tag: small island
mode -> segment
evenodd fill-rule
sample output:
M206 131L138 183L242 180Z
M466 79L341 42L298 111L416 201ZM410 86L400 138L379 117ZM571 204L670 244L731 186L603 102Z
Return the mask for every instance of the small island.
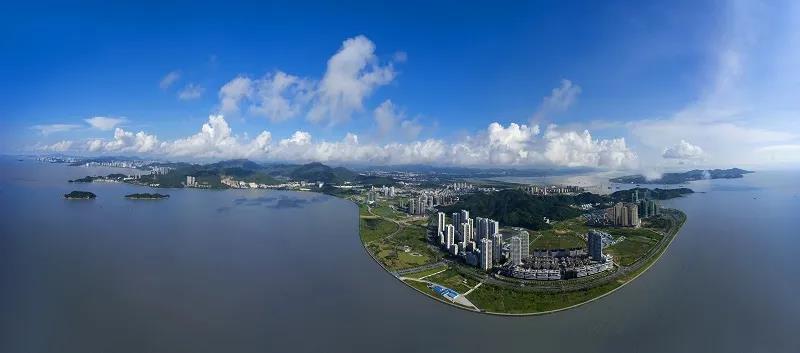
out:
M125 195L125 198L129 199L140 200L157 200L162 199L169 198L169 195L165 194L153 193L135 193L133 194Z
M63 194L66 199L75 199L84 200L93 199L97 197L94 193L85 191L73 191L67 194Z
M682 184L690 181L714 179L729 179L742 178L744 174L754 173L750 171L737 168L729 169L695 170L679 173L665 173L660 178L650 179L642 175L631 175L608 179L611 183L641 184Z

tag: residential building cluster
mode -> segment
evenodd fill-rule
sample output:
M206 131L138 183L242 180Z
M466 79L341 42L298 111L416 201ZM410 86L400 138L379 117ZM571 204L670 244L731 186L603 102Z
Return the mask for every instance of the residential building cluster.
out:
M424 191L418 196L409 198L408 203L408 213L412 215L424 215L426 211L436 206L442 206L454 203L455 197L451 194L445 191L439 190L435 190L431 191Z
M494 220L480 217L470 218L468 210L462 210L451 215L452 224L446 223L446 215L442 212L437 212L437 232L441 246L454 256L462 256L468 264L479 267L485 271L491 270L495 263L501 262L503 258L503 238L500 232L500 223Z
M587 235L587 248L557 249L537 249L533 251L533 256L525 258L524 261L515 262L513 251L515 245L512 239L512 261L502 267L499 271L501 275L526 280L557 280L583 277L595 274L611 269L614 265L611 256L603 253L605 233L592 230Z
M638 204L634 203L628 203L618 202L608 210L609 214L609 219L614 226L631 227L639 227L641 223L639 216Z

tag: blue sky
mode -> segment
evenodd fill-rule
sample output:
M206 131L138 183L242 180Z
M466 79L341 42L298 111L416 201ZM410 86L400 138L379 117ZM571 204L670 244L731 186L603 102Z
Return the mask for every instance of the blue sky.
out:
M256 5L178 3L165 6L157 3L104 6L2 5L1 73L0 99L3 104L1 150L7 153L138 154L170 159L214 159L244 157L260 160L313 160L383 164L422 163L527 166L585 166L612 169L667 169L692 165L794 165L800 162L800 129L798 125L800 73L794 66L798 58L799 6L791 2L690 2L532 2L528 3L396 2L277 3Z

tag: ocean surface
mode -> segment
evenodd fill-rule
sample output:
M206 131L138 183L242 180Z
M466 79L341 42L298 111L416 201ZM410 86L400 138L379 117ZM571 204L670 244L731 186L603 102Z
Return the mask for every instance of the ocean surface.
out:
M611 295L573 310L537 317L502 317L471 313L443 305L414 291L387 274L364 251L358 239L357 207L347 201L312 193L246 190L164 190L172 196L163 201L125 200L122 195L151 189L115 183L68 184L67 179L113 172L109 169L73 167L0 157L0 352L139 352L582 352L800 352L800 262L800 172L758 172L736 180L715 180L690 183L698 193L663 203L687 212L688 220L663 258L644 275ZM75 189L95 192L99 198L90 201L66 200L61 195Z

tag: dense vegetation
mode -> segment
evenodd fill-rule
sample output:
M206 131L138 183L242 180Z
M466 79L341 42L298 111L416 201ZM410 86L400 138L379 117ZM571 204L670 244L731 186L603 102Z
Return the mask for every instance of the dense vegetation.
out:
M97 196L93 193L85 191L73 191L67 194L64 194L64 197L68 199L93 199Z
M511 189L490 193L477 193L468 196L463 200L451 206L443 208L443 212L450 213L463 209L469 210L471 215L491 218L505 225L517 226L535 230L550 228L548 224L544 222L543 217L558 221L575 217L581 214L580 210L570 206L577 203L588 203L583 201L594 199L595 197L583 194L576 196L563 195L555 196L535 196L528 194L521 190ZM602 201L602 196L594 195L600 198Z
M125 198L134 199L162 199L170 197L168 196L170 195L155 193L135 193L133 194L125 195Z
M736 168L730 169L696 170L692 170L681 173L664 173L661 178L649 180L642 175L632 175L614 178L610 179L611 182L618 183L651 184L679 184L697 180L710 179L721 179L742 178L744 174L754 172Z

